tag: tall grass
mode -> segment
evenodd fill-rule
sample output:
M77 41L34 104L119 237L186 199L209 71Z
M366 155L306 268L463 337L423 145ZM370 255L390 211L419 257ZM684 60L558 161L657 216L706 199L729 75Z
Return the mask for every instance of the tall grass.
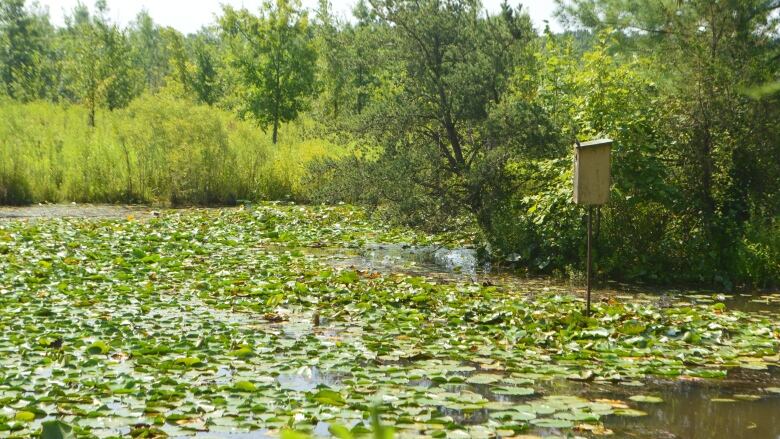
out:
M97 128L87 127L87 111L79 106L41 102L22 104L10 101L0 101L0 204L22 204L34 202L158 202L174 204L229 204L241 199L306 199L301 182L308 162L315 158L341 155L345 150L326 141L306 138L305 134L312 122L304 121L282 126L278 144L272 145L270 136L251 123L236 119L231 113L219 109L161 96L145 96L135 100L126 110L98 113Z

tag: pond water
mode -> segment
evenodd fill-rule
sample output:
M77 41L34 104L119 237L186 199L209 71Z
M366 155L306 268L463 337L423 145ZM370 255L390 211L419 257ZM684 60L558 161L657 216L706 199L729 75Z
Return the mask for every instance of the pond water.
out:
M510 401L519 405L545 397L574 396L591 401L628 401L632 396L643 395L660 398L659 402L632 402L631 407L642 411L642 417L608 415L601 419L605 427L617 437L646 438L763 438L780 439L780 394L766 389L780 389L780 370L772 365L762 369L733 368L724 379L693 379L661 380L656 378L618 383L539 378L534 380L535 395L510 396L491 393L489 386L472 384L445 385L450 388L476 393L491 401ZM311 248L263 247L257 250L271 253L302 252L304 256L335 267L387 273L402 273L425 277L439 282L489 285L526 295L584 294L583 282L565 282L544 278L522 278L479 262L475 248L448 249L432 246L417 247L401 244L372 244L359 248ZM657 291L632 285L610 283L594 290L594 300L620 300L640 302L654 307L671 307L695 303L723 303L730 309L777 318L780 314L780 293L728 294L721 292ZM346 342L361 335L343 322L320 321L311 314L291 311L284 321L261 324L287 339L296 340L312 336ZM25 209L0 208L0 218L82 216L102 218L153 215L149 209L104 207L39 206ZM274 379L282 388L307 393L323 386L337 388L349 374L331 372L315 367L306 367L276 375ZM259 324L253 317L223 309L214 310L193 298L191 303L182 303L214 320L248 326ZM237 433L226 427L221 432L216 425L211 431L196 433L200 437L241 439L277 437L276 433L265 430ZM441 412L464 424L483 423L489 415L486 410L464 412L441 407ZM227 385L235 377L233 368L221 366L211 378L220 385ZM443 386L428 379L408 381L408 385L425 389ZM535 428L527 433L538 435L565 435L566 431L549 428ZM320 422L314 430L315 435L328 436L328 423ZM50 379L53 371L47 368L35 371L42 379ZM576 435L591 436L595 433L576 431ZM112 405L111 410L120 411L123 407ZM160 310L159 320L167 315Z
M641 387L604 383L584 383L558 379L542 382L537 395L521 397L492 394L487 385L445 385L447 390L475 392L492 401L507 401L518 404L524 404L541 396L560 395L575 395L591 401L627 401L639 391L643 394L658 397L662 402L635 403L645 416L608 416L603 418L604 426L617 437L646 438L676 438L701 439L718 437L739 439L780 438L780 395L772 396L756 393L761 386L780 386L780 370L771 367L768 371L749 371L737 369L723 380L671 381L648 380ZM289 374L282 374L276 378L283 387L296 390L310 391L321 385L337 388L342 377L319 370L315 367ZM484 423L489 417L487 409L467 412L442 408L440 412L465 425ZM201 437L259 438L274 437L265 430L248 433L200 433ZM536 428L528 432L540 436L557 436L564 433L554 428ZM430 380L417 380L407 384L423 389L439 386ZM315 435L328 436L327 423L320 423L314 431Z
M73 218L125 218L129 216L140 217L155 216L157 213L148 207L131 205L122 206L116 205L106 205L78 204L74 203L72 204L41 204L30 206L11 207L9 206L0 206L0 219L20 219Z
M527 295L544 294L572 294L585 297L584 282L565 281L544 277L520 277L508 271L494 268L488 263L480 263L476 249L466 248L449 249L435 246L414 246L403 244L369 244L362 248L298 248L294 250L335 267L390 273L394 272L427 277L440 282L457 283L478 283L484 285L493 285ZM614 282L594 287L592 294L593 301L613 299L646 303L650 306L669 307L687 304L706 304L723 302L729 309L771 315L780 315L780 292L731 293L711 291L707 292L676 289L664 290ZM270 247L264 251L279 252L292 251L282 247Z
M763 389L780 387L780 370L771 366L766 370L732 369L724 380L700 379L666 381L651 379L641 382L631 382L632 386L620 384L557 380L541 383L544 395L575 395L591 400L626 400L639 393L662 398L660 403L638 403L645 416L608 416L603 419L605 427L617 437L646 438L767 438L780 439L780 394L766 393ZM543 278L521 278L505 272L492 270L489 265L480 264L475 249L448 249L436 247L416 247L399 244L369 245L362 249L342 249L334 248L300 249L309 257L325 260L336 267L388 273L397 272L428 277L443 282L489 284L530 294L585 294L582 285ZM780 316L780 293L737 293L674 291L661 293L631 285L610 284L593 290L594 300L616 299L644 302L651 306L667 307L690 304L722 302L730 309L770 316ZM316 386L319 378L323 384L334 385L336 377L317 371L312 375L291 380L294 385ZM485 421L487 411L463 413L451 410L442 411L464 423L480 423ZM490 394L486 386L462 386L491 400L507 400L506 396ZM565 434L555 429L537 428L528 432L541 436ZM413 384L424 387L436 385L427 379ZM535 397L512 397L519 403Z

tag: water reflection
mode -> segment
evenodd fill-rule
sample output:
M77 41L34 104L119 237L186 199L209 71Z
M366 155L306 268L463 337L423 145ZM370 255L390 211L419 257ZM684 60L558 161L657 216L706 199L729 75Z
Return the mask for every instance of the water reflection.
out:
M569 281L544 277L522 277L512 272L480 262L475 249L465 248L450 249L434 246L413 246L405 244L368 244L363 249L345 248L303 248L295 250L337 268L348 268L385 273L401 273L418 276L424 276L435 282L492 285L525 295L556 294L585 296L584 281ZM615 282L609 282L593 290L593 301L616 299L646 303L660 308L690 304L708 304L723 303L730 309L769 315L780 311L780 292L748 293L699 292L676 289L660 289L638 285ZM272 250L286 250L280 247Z
M628 388L619 384L580 383L557 380L542 386L544 392L574 394L589 399L610 399L626 401L632 407L646 412L648 416L630 417L611 415L602 419L603 423L619 437L648 438L684 438L688 439L721 438L745 439L762 438L780 438L780 396L762 392L761 387L780 383L780 371L774 368L763 372L749 371L745 375L737 369L726 380L670 381L648 381L645 386ZM645 403L629 401L630 396L639 394L657 396L663 399L662 403Z
M604 420L605 425L618 433L627 434L631 432L633 437L672 437L693 439L702 438L773 438L780 437L780 398L767 397L754 401L733 400L731 392L724 392L725 389L704 389L699 386L682 385L666 389L657 389L655 393L665 400L662 404L640 404L642 410L648 413L646 417L630 418L611 416Z
M299 369L294 373L286 373L278 375L276 379L282 388L300 392L307 392L312 391L321 386L326 386L330 388L338 388L342 377L338 374L324 371L317 367L306 366Z
M647 412L647 416L633 417L609 415L600 420L619 437L650 438L780 438L780 396L761 390L769 386L780 387L780 371L771 367L765 371L734 368L724 380L668 381L648 379L639 387L601 382L582 383L559 379L535 382L528 385L536 390L536 394L528 396L512 396L492 393L490 385L466 384L439 384L427 378L408 381L407 385L421 389L442 386L448 391L458 393L464 391L478 393L489 401L518 404L553 395L576 395L591 401L598 399L625 401L629 407ZM478 264L474 249L449 250L431 247L413 247L401 245L374 245L361 249L300 249L304 255L335 267L423 276L437 282L494 285L507 291L525 295L582 294L584 290L579 283L554 280L547 278L523 278ZM774 317L780 308L780 293L754 294L693 293L680 290L657 291L639 286L610 283L594 292L595 300L628 300L659 307L723 303L730 309ZM310 371L281 375L276 379L282 387L297 391L311 391L319 385L339 386L339 377L312 367ZM490 421L490 410L459 410L438 406L438 414L462 425L483 424ZM309 322L309 315L297 320L292 318L292 325L281 333L288 337L297 338L326 330L329 325L315 329ZM659 396L664 402L657 404L630 401L630 396L639 394ZM528 432L536 435L561 434L557 430L537 428ZM327 426L317 425L317 432L327 434ZM454 373L466 376L471 373Z

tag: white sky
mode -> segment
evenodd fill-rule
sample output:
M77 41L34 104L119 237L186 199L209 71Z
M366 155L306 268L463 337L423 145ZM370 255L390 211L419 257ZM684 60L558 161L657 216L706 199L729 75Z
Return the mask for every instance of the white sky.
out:
M170 26L186 34L194 32L203 26L213 23L223 4L228 4L237 7L246 7L251 10L258 9L263 0L107 0L110 17L121 25L125 25L133 19L140 10L146 9L156 23L166 26ZM544 27L543 20L549 20L552 30L561 30L559 26L552 16L555 6L553 0L510 0L509 3L516 7L519 1L530 14L537 29L541 31ZM36 0L43 6L48 7L53 23L59 25L64 24L64 17L72 11L79 0ZM331 0L335 13L344 17L349 17L356 0ZM483 0L484 6L490 11L498 11L502 0ZM303 6L313 9L317 6L318 0L302 0ZM92 8L95 0L82 0L82 2Z

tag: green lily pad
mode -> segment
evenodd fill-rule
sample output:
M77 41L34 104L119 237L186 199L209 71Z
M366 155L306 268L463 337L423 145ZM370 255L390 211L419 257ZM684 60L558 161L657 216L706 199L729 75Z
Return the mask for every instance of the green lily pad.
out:
M490 384L495 383L499 381L503 378L501 375L491 374L474 374L466 379L466 382L472 384Z
M238 391L245 392L256 392L257 388L255 384L249 381L239 381L234 384L233 388Z
M110 347L106 343L102 341L97 341L90 344L87 348L87 352L92 355L101 355L99 354L105 355L110 351Z
M253 350L249 348L240 348L242 349L235 350L230 352L229 355L234 357L243 358L251 357L253 354Z
M56 419L51 421L42 422L42 430L40 439L75 439L72 426Z
M575 425L572 421L563 419L540 418L531 420L530 423L538 427L547 428L571 428Z
M321 389L312 395L312 399L323 404L337 406L341 406L347 403L346 402L342 395L338 392L330 389Z
M646 403L662 403L663 399L659 397L646 395L635 395L628 398L628 399L632 401Z
M647 326L645 324L635 320L631 320L624 323L620 326L619 331L624 334L631 335L637 335L643 333L646 329Z
M628 408L630 409L616 409L614 412L615 415L629 417L640 417L645 416L648 414L645 412L640 410L632 409Z
M35 413L27 411L20 411L15 414L14 419L18 421L26 422L30 422L34 421L36 417Z
M202 366L205 364L200 358L194 357L180 357L175 360L175 363L178 364L184 365L188 367L197 367Z
M502 395L521 396L525 396L534 394L535 392L533 388L521 387L499 387L490 390L494 393Z

